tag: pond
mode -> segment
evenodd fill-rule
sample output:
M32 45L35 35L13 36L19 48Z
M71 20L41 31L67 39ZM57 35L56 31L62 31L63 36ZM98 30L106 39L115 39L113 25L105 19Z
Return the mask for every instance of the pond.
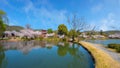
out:
M109 39L105 40L88 40L88 42L99 44L101 44L107 46L109 44L113 43L120 44L120 39Z
M0 68L94 68L94 62L90 54L81 46L77 44L67 43L60 42L56 44L46 42L34 41L25 41L23 42L0 42Z

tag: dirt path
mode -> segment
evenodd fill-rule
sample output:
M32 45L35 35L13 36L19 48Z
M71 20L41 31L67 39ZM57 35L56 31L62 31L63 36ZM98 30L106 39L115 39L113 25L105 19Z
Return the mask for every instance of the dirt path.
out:
M99 49L102 50L107 53L114 59L119 62L120 62L120 53L117 53L112 51L108 49L102 45L100 44L96 44L92 43L93 45L94 46Z

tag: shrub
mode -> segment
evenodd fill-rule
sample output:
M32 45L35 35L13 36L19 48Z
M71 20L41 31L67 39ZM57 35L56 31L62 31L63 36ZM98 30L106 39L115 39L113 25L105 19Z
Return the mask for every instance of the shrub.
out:
M108 48L116 49L117 52L120 52L120 44L108 44Z
M120 52L120 44L116 46L116 51L119 52Z
M63 38L62 41L67 41L67 39L65 38Z
M116 48L116 44L108 44L108 48L116 49L114 48Z
M41 36L38 38L41 42L43 39L43 37Z

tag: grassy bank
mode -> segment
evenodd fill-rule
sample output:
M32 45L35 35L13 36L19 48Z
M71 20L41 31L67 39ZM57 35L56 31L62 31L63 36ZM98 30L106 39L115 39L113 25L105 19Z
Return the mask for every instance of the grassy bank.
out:
M53 38L45 38L41 40L43 41L52 42L56 42L56 43L62 40L59 38L51 37Z
M119 63L113 59L112 60L112 56L111 58L108 54L101 50L93 46L93 44L86 42L82 41L78 42L89 51L90 51L90 52L93 56L95 60L95 68L120 68L120 63Z

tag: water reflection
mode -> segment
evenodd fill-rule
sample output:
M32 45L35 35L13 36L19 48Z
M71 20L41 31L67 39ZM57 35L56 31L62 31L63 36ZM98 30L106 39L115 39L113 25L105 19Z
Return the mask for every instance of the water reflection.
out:
M80 46L75 47L75 44L72 44L70 47L69 43L64 43L61 45L62 44L58 44L58 51L57 52L59 56L64 56L68 53L74 56L75 55L76 55L77 50L78 52L78 47ZM63 46L63 44L64 44L64 45Z
M62 42L56 43L58 44L51 42L53 43L42 41L23 41L19 42L0 42L1 43L0 52L0 68L94 68L93 63L93 61L91 57L87 51L83 48L77 44L70 43L66 42ZM24 64L23 62L24 60Z
M22 41L18 42L1 42L2 46L5 46L3 48L6 50L11 50L9 49L14 50L19 50L23 52L24 54L28 54L30 50L31 52L32 49L39 48L43 48L47 47L48 49L52 48L53 43L52 45L52 43L48 43L43 41Z
M2 45L0 43L0 68L4 68L7 63L7 59L6 61L4 50Z
M64 43L64 44L63 46L63 42L61 46L60 44L62 43L59 44L58 45L58 51L57 52L59 56L64 56L62 57L69 55L70 55L74 58L73 59L72 61L68 63L68 68L78 68L80 66L82 68L92 68L92 65L91 67L88 65L86 64L89 64L90 61L89 62L90 57L90 56L86 54L88 52L84 50L86 49L84 49L80 46L76 45L78 44L68 43ZM86 62L81 62L84 61L89 61L88 63ZM89 57L89 58L86 58L86 56ZM91 61L91 63L92 63L92 62Z

